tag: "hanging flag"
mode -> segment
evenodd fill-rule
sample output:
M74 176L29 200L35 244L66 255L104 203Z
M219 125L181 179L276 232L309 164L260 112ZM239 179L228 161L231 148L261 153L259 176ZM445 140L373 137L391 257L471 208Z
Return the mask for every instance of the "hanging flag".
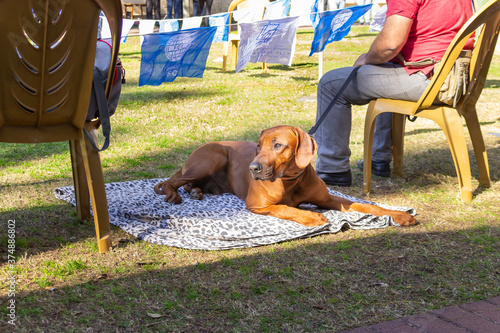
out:
M98 38L103 39L111 39L111 33L110 29L109 24L106 17L104 16L100 16L100 25L98 34L99 34ZM122 22L121 43L125 43L129 32L135 22L134 20L127 19L123 19Z
M309 55L310 56L314 53L323 51L326 45L334 41L338 41L344 38L348 34L353 23L357 21L362 16L371 8L372 4L367 4L369 5L356 6L338 10L318 13L318 22L315 27L314 38L311 47L311 51Z
M255 62L276 63L291 66L295 48L296 36L296 31L298 24L298 17L287 17L276 20L264 20L252 23L246 23L240 24L241 31L240 35L241 39L239 47L238 58L236 72L240 71L245 67L248 62L257 63Z
M290 0L277 0L277 1L270 3L266 5L264 14L263 18L264 20L269 19L277 19L285 17L287 17L289 13L290 7Z
M229 29L229 13L225 13L223 14L213 15L209 16L209 26L213 26L217 27L217 30L214 38L213 43L216 43L228 41Z
M160 20L159 23L159 32L165 32L178 31L179 29L179 21L176 19L169 19L167 20Z
M164 33L159 33L145 36L141 51L141 61L139 82L139 86L148 85L157 86L164 82L170 82L174 81L176 77L193 77L202 78L204 72L209 51L217 28L215 27L200 28Z
M122 22L122 28L121 39L121 43L126 43L127 38L130 31L135 22L134 20L127 19L123 19Z
M383 5L374 15L373 19L370 24L369 28L369 32L380 32L382 29L385 23L386 16L387 10L387 5Z
M317 25L319 21L319 14L320 10L319 6L320 0L315 0L312 4L310 12L310 19L314 28L316 28ZM321 8L321 11L323 11L323 8Z
M140 43L142 44L144 40L144 35L151 34L155 33L154 32L154 29L156 22L155 20L141 20L139 21L139 25Z
M191 17L183 19L182 28L182 30L192 29L194 28L198 28L201 26L202 18L203 17L199 16L197 17Z
M247 23L262 20L263 15L265 8L265 3L260 1L256 1L254 2L250 1L246 1L241 4L237 10L233 10L232 15L234 20L239 23ZM241 8L243 4L248 7Z

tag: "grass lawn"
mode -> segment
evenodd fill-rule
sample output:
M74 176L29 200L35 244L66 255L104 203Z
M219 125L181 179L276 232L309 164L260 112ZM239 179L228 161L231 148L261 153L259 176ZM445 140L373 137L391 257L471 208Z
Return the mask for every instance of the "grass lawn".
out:
M78 222L73 206L54 198L53 189L72 184L68 143L38 144L0 144L0 331L40 332L334 332L389 320L438 308L500 295L500 138L489 133L500 133L500 56L496 54L478 109L491 169L492 187L487 189L480 187L473 151L469 146L475 191L473 203L460 202L455 170L445 137L437 125L422 119L407 124L405 140L405 177L373 178L371 200L392 205L416 207L419 225L407 228L390 227L382 230L349 231L263 247L225 251L196 251L160 246L136 240L116 227L112 228L113 248L108 254L98 254L92 221ZM315 95L318 75L318 56L308 57L313 35L311 30L300 30L292 67L270 64L268 74L261 74L260 64L250 64L240 73L221 71L222 44L213 44L203 79L181 78L157 87L138 87L140 60L139 37L130 37L119 53L127 72L119 107L112 119L111 147L101 154L106 181L111 182L171 176L193 150L202 143L219 140L256 140L262 129L280 124L299 126L307 131L314 125L316 103L297 101L302 97ZM327 46L324 56L325 71L350 64L367 49L375 35L368 33L366 27L355 27L344 40ZM365 111L364 107L353 107L351 143L354 185L340 191L363 199L362 174L354 165L363 155L363 128ZM8 220L15 220L15 263L11 269L8 260ZM15 303L16 327L7 323L12 299ZM9 297L10 275L15 275L16 287L15 297Z

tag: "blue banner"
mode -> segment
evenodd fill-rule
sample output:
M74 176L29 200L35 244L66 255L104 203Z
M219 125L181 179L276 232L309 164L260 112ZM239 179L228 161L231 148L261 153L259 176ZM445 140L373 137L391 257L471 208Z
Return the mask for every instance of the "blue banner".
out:
M315 0L312 5L311 8L310 20L311 20L314 29L317 25L319 20L319 14L320 10L319 7L319 0Z
M213 15L209 16L209 26L213 27L217 27L217 30L214 38L213 43L225 42L228 41L229 29L229 13L223 13L225 14L221 14Z
M313 25L316 19L317 23L315 26L314 38L311 47L311 51L309 55L310 56L314 53L323 51L326 45L334 41L338 41L344 38L349 32L352 25L371 8L372 4L367 4L369 5L356 6L338 10L318 13L313 20Z
M139 86L148 85L157 86L164 82L172 82L178 77L191 77L202 78L204 72L210 48L217 29L216 27L204 27L173 32L152 34L144 36L144 40L141 51L141 61L139 82Z
M160 20L159 23L159 32L165 32L178 31L179 29L179 21L176 19L171 19L169 20Z

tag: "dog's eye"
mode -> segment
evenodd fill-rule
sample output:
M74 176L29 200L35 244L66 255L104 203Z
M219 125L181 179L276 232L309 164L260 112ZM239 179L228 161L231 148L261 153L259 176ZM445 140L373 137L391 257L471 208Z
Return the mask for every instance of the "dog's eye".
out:
M282 144L280 143L275 143L274 145L274 149L280 149L282 146Z
M257 143L257 147L256 147L259 152L261 148L260 143Z

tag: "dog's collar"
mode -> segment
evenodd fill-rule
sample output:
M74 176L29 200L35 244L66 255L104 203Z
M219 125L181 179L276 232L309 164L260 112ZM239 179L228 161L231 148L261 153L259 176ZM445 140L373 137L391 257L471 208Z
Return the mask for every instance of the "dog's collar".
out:
M287 181L291 181L296 180L302 176L304 174L305 170L305 169L301 171L303 172L301 172L296 176L292 178L282 178L284 177L280 178Z

